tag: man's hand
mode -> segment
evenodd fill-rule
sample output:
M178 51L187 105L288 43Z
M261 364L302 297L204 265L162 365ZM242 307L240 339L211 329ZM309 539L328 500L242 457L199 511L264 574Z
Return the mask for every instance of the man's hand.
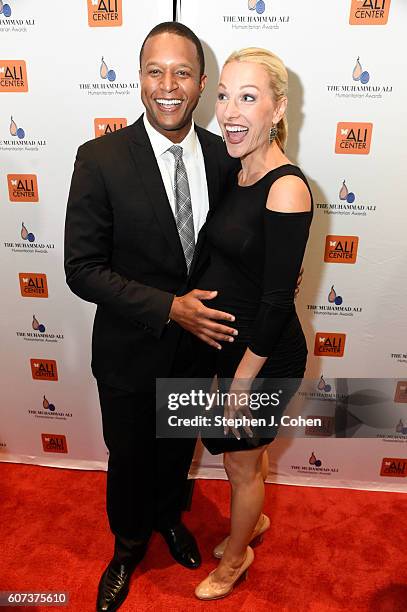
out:
M186 330L192 333L208 344L218 349L222 348L218 341L233 341L233 337L239 333L235 329L217 322L218 321L234 321L235 317L229 313L211 309L203 305L202 300L208 300L212 299L217 295L217 291L208 291L195 289L184 295L174 298L170 312L169 318L175 321Z

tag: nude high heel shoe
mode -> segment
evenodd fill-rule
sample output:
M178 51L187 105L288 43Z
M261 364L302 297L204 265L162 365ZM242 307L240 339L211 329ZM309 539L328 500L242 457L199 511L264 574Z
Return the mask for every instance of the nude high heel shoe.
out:
M237 569L232 582L228 585L217 583L213 578L214 570L196 587L195 592L196 597L201 600L213 600L222 598L227 596L232 592L234 587L240 578L244 578L247 579L248 575L248 570L254 559L254 553L251 547L249 545L247 548L246 556L241 566Z
M262 513L262 520L260 523L258 528L253 532L253 536L249 544L261 543L263 539L264 532L268 530L270 526L270 520L268 516ZM229 535L223 541L214 548L213 553L215 558L221 559L223 555L227 545L229 539Z

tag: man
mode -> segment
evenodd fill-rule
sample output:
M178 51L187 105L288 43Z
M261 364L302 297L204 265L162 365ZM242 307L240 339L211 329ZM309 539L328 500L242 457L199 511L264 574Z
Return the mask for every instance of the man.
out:
M168 22L156 26L147 36L140 53L140 74L141 94L146 113L131 126L83 145L78 150L67 207L65 249L65 267L68 286L81 298L97 304L92 343L92 369L97 381L101 407L104 438L110 453L107 480L107 510L110 526L115 538L114 556L100 579L97 610L109 611L117 609L127 596L131 574L144 555L151 533L155 529L163 535L175 560L189 568L199 567L200 555L194 538L180 520L188 472L196 440L155 439L155 379L159 377L209 377L212 373L210 346L220 348L219 341L232 338L234 330L223 323L234 316L208 308L202 301L214 298L215 292L193 290L207 262L203 225L208 211L215 207L228 183L236 175L236 161L228 158L221 138L193 125L192 115L206 82L203 51L199 39L183 24Z

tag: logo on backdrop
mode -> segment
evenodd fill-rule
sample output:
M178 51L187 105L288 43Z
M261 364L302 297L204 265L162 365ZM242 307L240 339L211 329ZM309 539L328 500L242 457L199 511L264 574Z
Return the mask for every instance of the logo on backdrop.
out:
M88 12L88 25L91 27L116 27L122 25L122 0L87 0Z
M407 403L407 380L403 380L405 381L398 381L396 387L394 399L394 402L399 403ZM407 432L402 432L405 433Z
M28 92L28 85L26 65L25 60L0 60L0 92Z
M405 364L407 364L407 353L403 352L401 353L391 353L390 356L391 360L394 362Z
M26 133L24 128L16 122L13 116L11 116L9 126L9 133L12 138L0 139L0 150L7 151L33 151L37 152L46 145L46 140L42 139L34 139L30 137L26 138Z
M386 25L388 20L391 0L351 0L351 4L349 20L349 25Z
M343 297L339 294L334 285L331 285L329 292L327 287L326 290L326 302L323 304L307 304L307 308L313 315L318 316L322 315L329 316L347 316L352 317L361 313L362 313L362 306L351 305L344 301Z
M57 364L55 360L41 359L37 359L33 358L35 359L30 359L30 362L32 377L35 380L48 381L58 381L58 377Z
M378 83L375 81L371 82L371 75L362 63L361 57L358 55L353 65L353 70L348 71L349 80L326 85L328 92L335 95L335 97L367 100L375 100L382 99L388 94L393 93L393 85Z
M324 260L327 263L353 264L356 262L358 249L359 237L354 236L327 235L325 243Z
M251 31L272 30L276 30L285 24L288 24L292 19L291 15L271 14L270 4L269 0L239 0L240 11L232 15L223 15L222 18L223 23L229 25L232 30L246 30ZM246 4L246 11L244 11Z
M340 154L347 154L368 155L370 151L373 124L371 123L347 122L339 122L337 125L335 147L335 153Z
M297 394L307 401L316 400L323 402L342 400L346 398L346 395L337 391L335 384L336 378L329 382L326 379L322 373L318 381L310 379L304 380Z
M72 418L73 414L71 413L61 412L57 410L55 405L51 402L48 399L44 394L43 396L42 403L42 407L37 409L28 409L28 414L36 418L42 418L50 420L65 420Z
M316 203L316 209L330 215L341 215L346 216L351 215L360 217L375 213L377 208L376 205L361 203L359 197L352 190L349 183L344 179L338 188L338 201L335 203Z
M43 433L41 435L43 450L44 452L63 453L68 453L67 443L65 435L59 434L51 434Z
M407 459L403 458L383 458L380 471L380 476L391 477L407 477Z
M95 118L94 121L95 138L114 132L127 126L127 118Z
M327 467L323 461L315 453L313 450L307 460L307 463L302 465L291 465L291 470L292 470L298 473L306 474L315 473L315 474L322 473L325 475L330 475L336 473L340 470L336 467Z
M32 342L40 342L57 343L64 340L64 336L62 332L56 333L52 333L47 328L44 322L37 317L36 314L33 314L30 327L31 327L31 331L16 331L16 336L21 339Z
M39 202L37 175L33 174L8 174L7 178L9 197L10 202Z
M53 250L55 248L55 244L51 243L38 242L33 232L22 222L19 234L21 241L13 242L4 242L4 247L15 253L21 252L25 253L48 254L49 250Z
M306 418L313 419L320 419L321 423L321 426L307 425L305 429L305 436L309 436L328 437L332 436L334 429L334 424L335 420L333 416L319 415L310 415Z
M46 274L40 273L25 273L19 273L20 290L23 297L48 298L48 290L47 279Z
M4 3L0 0L0 33L16 33L18 32L23 33L28 31L28 28L35 25L35 20L32 18L21 18L18 9L18 2L10 0L6 3ZM14 14L17 7L17 15Z
M345 348L346 334L334 332L316 332L314 347L314 355L322 357L343 357Z
M88 95L128 95L139 86L138 82L125 82L120 80L116 71L105 57L106 56L102 56L98 68L99 80L92 82L91 81L79 83L79 88L80 90L88 93ZM97 70L93 70L94 76Z

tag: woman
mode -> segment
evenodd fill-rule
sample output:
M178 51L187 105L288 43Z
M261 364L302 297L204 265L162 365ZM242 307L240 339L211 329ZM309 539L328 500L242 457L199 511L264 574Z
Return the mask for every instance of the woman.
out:
M199 287L220 288L212 306L236 315L237 336L233 342L225 342L217 355L217 378L232 378L230 392L247 393L247 386L257 378L302 378L305 370L307 353L305 338L294 307L294 295L312 219L312 197L307 181L299 168L293 165L284 153L287 134L287 71L279 58L265 49L249 48L232 54L224 65L219 84L216 115L230 156L241 159L241 168L236 182L207 222L207 232L211 255L211 263ZM219 439L203 439L204 444L214 454L224 451L224 464L231 486L231 535L215 548L214 555L221 558L219 565L195 590L198 599L216 599L228 595L239 578L246 574L255 556L249 543L268 528L269 520L262 512L264 496L264 477L267 473L266 450L273 437L241 438L238 431L234 430L235 435ZM237 406L228 405L224 414L230 418L237 414ZM290 399L286 393L285 404Z

